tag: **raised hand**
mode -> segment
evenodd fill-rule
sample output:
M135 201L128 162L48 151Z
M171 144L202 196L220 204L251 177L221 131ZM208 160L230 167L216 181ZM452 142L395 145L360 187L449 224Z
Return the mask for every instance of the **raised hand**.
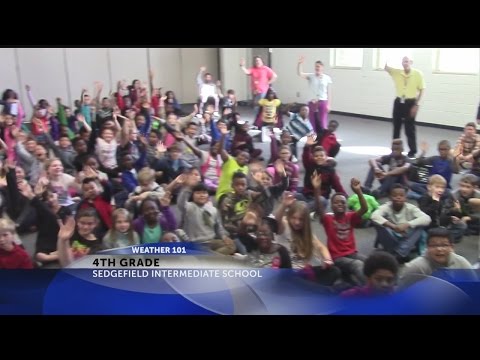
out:
M165 153L167 150L163 143L163 142L160 141L157 145L156 148L157 152L161 153Z
M317 137L316 134L311 134L307 136L306 146L307 145L311 146L314 145Z
M315 170L312 175L311 178L311 182L314 189L320 189L322 184L322 178L320 173L319 173Z
M362 191L361 184L360 180L356 178L352 178L351 181L351 187L353 191L357 194L361 193Z
M42 182L38 181L34 188L34 194L37 196L41 196L46 190L46 185Z
M302 56L300 56L298 62L299 64L303 64L305 60L305 58L302 54Z
M206 67L205 66L201 66L200 69L201 72L205 72L206 71Z
M285 169L285 167L283 161L281 159L277 159L274 164L275 169L277 173L277 174L284 175L286 174Z
M291 192L287 191L283 193L282 200L282 204L286 207L288 207L292 205L296 200L294 194Z
M84 123L86 120L84 115L80 113L79 112L76 116L76 118L79 122Z
M64 242L69 241L73 234L75 230L76 223L72 215L66 218L65 224L60 220L58 220L58 224L60 228L58 235L59 240Z
M245 60L246 59L242 58L240 60L240 66L245 66Z
M170 205L172 197L171 193L167 191L164 195L163 197L159 198L159 201L162 207L168 207Z
M420 144L420 150L425 153L428 151L429 146L427 142L426 141L422 141Z
M44 185L44 186L48 186L50 183L44 172L41 177L40 177L38 181Z
M96 81L95 80L94 85L97 90L102 90L103 88L103 83L100 81Z
M27 181L22 181L17 183L17 187L21 194L25 197L29 199L33 199L35 195L34 194L31 187L28 183Z
M93 168L89 166L85 166L84 169L84 174L86 178L97 178L97 173Z
M175 178L174 182L177 184L182 185L184 182L185 184L186 178L185 174L180 174L182 175L177 176L177 178Z
M262 181L263 175L262 171L259 170L257 171L252 174L253 179L258 183L260 184Z

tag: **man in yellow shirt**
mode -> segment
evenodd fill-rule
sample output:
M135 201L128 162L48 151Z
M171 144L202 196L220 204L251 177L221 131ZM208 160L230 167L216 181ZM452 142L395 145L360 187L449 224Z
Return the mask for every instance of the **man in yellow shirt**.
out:
M407 138L409 149L408 157L414 158L417 152L415 118L417 114L422 96L425 88L425 83L423 73L418 70L411 67L413 60L406 56L402 60L403 70L392 68L385 64L385 69L390 75L394 82L396 93L393 110L393 125L394 123L393 139L399 139L403 120L405 122L405 134Z

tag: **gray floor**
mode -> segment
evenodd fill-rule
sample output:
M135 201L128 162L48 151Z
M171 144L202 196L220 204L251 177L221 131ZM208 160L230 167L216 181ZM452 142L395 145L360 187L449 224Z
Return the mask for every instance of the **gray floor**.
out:
M389 153L393 128L391 122L364 119L356 117L337 115L330 115L329 119L339 120L340 125L337 131L337 138L341 140L342 147L336 159L338 163L337 168L342 184L346 190L351 192L349 185L351 177L358 177L362 183L365 181L368 169L367 162L370 158ZM417 133L418 145L422 141L426 141L430 146L426 156L437 155L437 143L441 140L449 140L453 146L460 135L461 131L446 130L422 126L417 126ZM477 236L464 237L461 243L456 245L456 252L465 257L474 264L478 259L480 238ZM375 232L373 228L355 230L358 249L360 253L367 255L372 251L375 238ZM254 145L262 149L265 159L270 158L269 144L258 143ZM323 228L319 223L315 222L314 228L320 239L325 240ZM451 185L455 187L460 176L455 174ZM242 116L248 118L245 114L251 114L250 109L241 112ZM304 174L302 168L301 179L302 184ZM402 136L406 145L406 137Z
M337 115L330 115L329 119L337 119L340 125L336 135L343 146L337 158L338 163L337 170L344 187L348 192L350 179L355 176L364 182L368 168L367 162L370 158L388 153L390 148L392 123ZM462 131L447 130L418 126L417 131L418 143L423 140L429 142L430 148L427 155L436 155L436 144L441 140L445 139L450 141L453 146ZM479 252L479 236L470 236L464 238L462 242L456 245L456 252L465 257L472 263L476 262ZM375 231L371 228L368 229L356 229L356 235L357 245L360 253L367 255L373 250ZM33 255L36 233L21 237L29 253ZM270 144L258 143L254 145L262 149L264 158L268 160L270 153ZM251 120L253 112L250 108L238 109L243 118ZM315 222L314 228L320 239L324 240L325 236L322 226ZM453 186L457 185L459 175L454 175ZM300 179L303 183L303 171ZM186 111L191 111L189 106Z

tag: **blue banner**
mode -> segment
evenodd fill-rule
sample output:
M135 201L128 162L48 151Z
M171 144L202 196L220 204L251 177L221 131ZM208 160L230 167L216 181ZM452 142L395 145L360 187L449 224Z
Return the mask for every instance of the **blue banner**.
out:
M333 315L361 315L365 314L408 315L480 314L480 283L461 272L451 271L423 278L407 288L387 296L367 298L343 298L331 288L325 287L304 279L295 271L278 269L218 268L189 269L185 268L159 269L155 268L127 269L98 268L94 269L32 270L0 270L0 314L94 315L145 315L149 314L158 315L174 314L189 315L233 314L238 315L267 314L310 315L314 314Z

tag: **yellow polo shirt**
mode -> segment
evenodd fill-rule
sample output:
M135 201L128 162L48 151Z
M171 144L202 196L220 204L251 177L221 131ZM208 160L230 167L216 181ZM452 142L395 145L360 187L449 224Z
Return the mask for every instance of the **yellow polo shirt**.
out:
M423 73L418 70L411 68L410 72L407 75L404 70L396 69L391 69L389 72L394 81L396 92L397 97L403 97L407 99L411 99L416 98L419 90L425 89L425 83Z

